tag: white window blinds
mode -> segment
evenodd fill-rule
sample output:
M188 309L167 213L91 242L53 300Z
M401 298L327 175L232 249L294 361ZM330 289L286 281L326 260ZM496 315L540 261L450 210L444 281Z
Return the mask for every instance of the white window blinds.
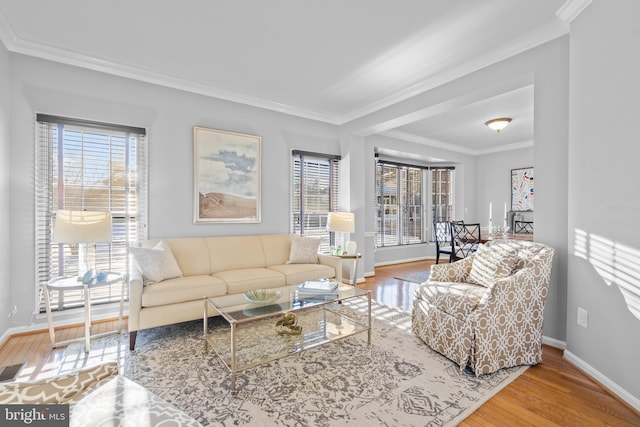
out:
M328 212L339 210L339 165L340 157L336 156L296 151L292 151L291 229L292 233L321 238L320 251L329 251L330 244L330 234L326 229Z
M69 245L51 242L52 228L57 210L61 209L74 210L109 211L112 217L112 242L96 244L96 269L100 271L113 271L127 275L129 271L128 245L146 238L147 198L145 129L38 114L35 175L36 181L36 285L40 313L44 311L42 287L50 278L77 275L78 255ZM82 305L82 294L68 292L52 293L51 302L53 308L62 309ZM105 303L120 299L120 284L97 288L91 293L92 304Z

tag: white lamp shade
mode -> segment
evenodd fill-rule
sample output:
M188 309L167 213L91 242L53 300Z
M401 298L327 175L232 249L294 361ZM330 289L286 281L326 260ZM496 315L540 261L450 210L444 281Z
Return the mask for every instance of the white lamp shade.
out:
M59 210L56 214L53 236L53 241L60 243L68 243L72 244L83 243L110 242L112 238L112 224L110 212L86 211L81 211Z
M349 212L329 212L328 216L327 225L327 230L334 232L338 232L353 233L355 230L354 214Z

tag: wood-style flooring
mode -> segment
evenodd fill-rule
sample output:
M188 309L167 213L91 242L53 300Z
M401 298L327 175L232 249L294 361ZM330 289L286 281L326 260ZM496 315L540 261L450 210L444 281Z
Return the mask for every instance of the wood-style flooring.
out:
M543 363L532 367L462 422L461 426L622 426L640 426L640 414L610 393L562 357L562 351L548 346L543 347ZM51 349L47 330L13 336L0 347L0 367L26 362L19 379L27 380L46 375L49 366L64 349ZM372 290L374 299L384 304L410 310L415 289L418 284L396 279L395 275L429 270L433 261L419 261L375 268L375 275L358 286ZM64 340L82 336L83 330L81 324L69 327L56 329L57 339ZM95 323L93 333L99 333L117 329L117 319Z

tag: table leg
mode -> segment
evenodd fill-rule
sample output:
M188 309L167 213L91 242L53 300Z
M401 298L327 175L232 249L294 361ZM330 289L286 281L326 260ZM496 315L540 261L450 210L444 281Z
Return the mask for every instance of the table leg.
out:
M84 285L84 297L85 301L84 305L85 323L85 352L89 353L90 349L90 343L91 335L90 331L91 325L91 309L90 294L88 285Z
M55 346L55 334L52 317L50 303L48 287L45 284L44 289L44 294L46 310L48 323L49 335L52 348L56 347Z
M372 307L371 298L371 291L369 291L368 294L368 343L370 346L371 342L372 320L371 315L371 305Z
M357 282L358 263L358 259L357 256L354 260L354 263L352 277L353 277L352 284L354 286L356 286Z
M124 300L125 282L124 277L121 277L121 289L120 304L119 311L118 330L118 334L122 334L123 313Z
M235 391L236 383L236 356L235 351L236 353L235 336L235 324L231 323L230 337L231 343L230 341L231 353L231 385L232 395L236 395L236 389Z

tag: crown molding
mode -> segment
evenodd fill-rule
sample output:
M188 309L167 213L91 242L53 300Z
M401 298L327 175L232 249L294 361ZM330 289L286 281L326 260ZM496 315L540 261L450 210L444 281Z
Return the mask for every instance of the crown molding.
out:
M568 24L570 24L593 0L567 0L560 8L556 13L559 19Z
M474 61L469 61L454 69L447 70L431 77L426 77L420 82L409 88L397 92L392 95L382 98L364 107L339 117L338 124L343 124L360 118L445 84L486 67L504 60L569 33L569 25L559 25L555 22L530 33L525 37L508 44L501 48L486 54Z
M404 141L416 143L432 147L442 149L472 156L476 156L525 148L531 147L535 146L533 140L515 143L484 149L470 149L437 140L400 131L395 131L391 130L389 131L382 132L378 135L381 135Z

